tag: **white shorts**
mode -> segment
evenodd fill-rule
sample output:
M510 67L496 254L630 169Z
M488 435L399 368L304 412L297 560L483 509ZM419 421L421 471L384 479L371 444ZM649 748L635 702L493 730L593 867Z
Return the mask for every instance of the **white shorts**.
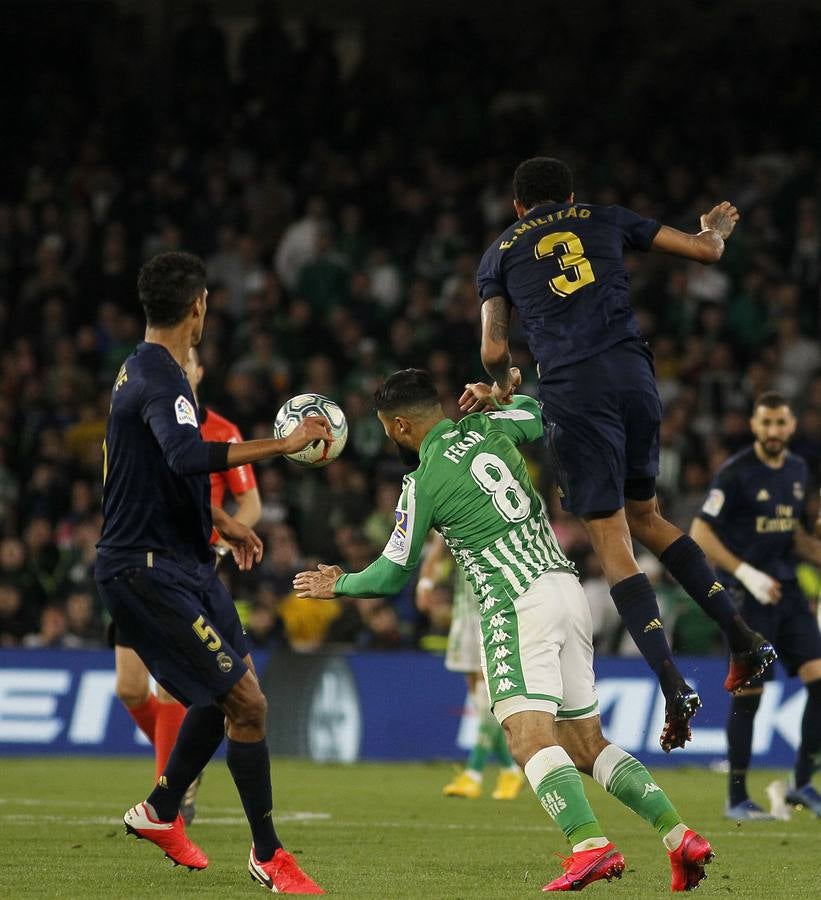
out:
M445 667L451 671L466 673L480 672L481 666L481 650L482 636L478 604L474 601L472 608L467 609L463 607L457 611L454 605L454 613L449 630L447 647L445 659Z
M577 577L565 571L551 571L542 575L523 593L513 601L513 610L504 610L483 621L482 667L488 687L494 714L500 723L514 713L525 711L544 711L563 719L587 718L599 714L593 667L592 625L589 606Z

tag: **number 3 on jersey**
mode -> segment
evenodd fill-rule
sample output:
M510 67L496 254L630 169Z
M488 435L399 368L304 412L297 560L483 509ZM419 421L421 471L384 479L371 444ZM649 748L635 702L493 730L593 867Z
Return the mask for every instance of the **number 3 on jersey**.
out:
M512 523L526 519L530 513L531 501L521 484L517 481L508 467L499 457L488 453L478 453L471 462L470 471L473 478L486 494L490 495L497 510L503 518Z
M563 299L586 285L596 281L590 262L584 255L584 250L581 240L573 232L558 232L544 236L535 247L535 257L539 259L555 256L563 272L572 273L572 278L564 274L555 277L548 282L549 287L555 294Z

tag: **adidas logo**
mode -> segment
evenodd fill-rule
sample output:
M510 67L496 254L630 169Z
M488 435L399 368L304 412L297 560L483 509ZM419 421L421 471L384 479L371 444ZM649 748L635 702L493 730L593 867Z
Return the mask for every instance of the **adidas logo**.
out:
M710 598L721 591L724 590L724 586L717 581L714 582L709 591L707 597Z
M647 633L653 630L661 629L663 628L661 620L657 618L653 618L643 629L643 633Z
M768 501L771 498L767 490L762 488L756 496L756 500L760 502Z

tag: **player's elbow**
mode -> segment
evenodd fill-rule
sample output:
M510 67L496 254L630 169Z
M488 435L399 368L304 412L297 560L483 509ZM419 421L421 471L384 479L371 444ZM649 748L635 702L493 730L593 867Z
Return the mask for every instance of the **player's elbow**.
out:
M502 367L509 366L511 358L507 343L494 343L483 343L481 351L481 357L483 365L488 371Z

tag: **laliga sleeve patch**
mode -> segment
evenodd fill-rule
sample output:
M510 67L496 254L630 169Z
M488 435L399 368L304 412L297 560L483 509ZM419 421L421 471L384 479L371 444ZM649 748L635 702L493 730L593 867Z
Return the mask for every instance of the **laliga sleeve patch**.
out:
M395 511L395 527L383 551L384 556L398 565L404 565L410 557L415 509L415 484L411 478L406 484L406 492L400 500L400 505ZM404 504L407 508L403 509Z
M714 517L718 516L720 513L725 501L725 496L724 492L718 489L711 489L702 507L702 511L707 515Z
M176 420L181 425L189 425L197 429L198 425L195 411L189 400L182 395L179 395L174 404Z

